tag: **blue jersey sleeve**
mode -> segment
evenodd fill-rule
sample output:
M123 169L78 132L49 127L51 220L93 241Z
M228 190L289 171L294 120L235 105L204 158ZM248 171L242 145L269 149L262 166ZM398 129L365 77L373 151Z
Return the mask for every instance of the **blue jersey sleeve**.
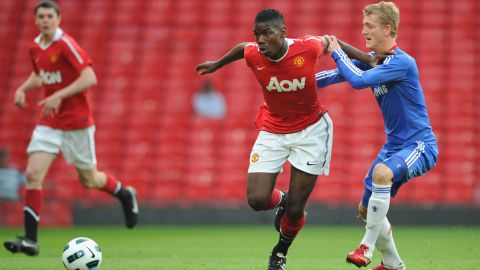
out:
M316 76L317 88L323 88L332 84L335 84L340 83L346 81L343 75L339 72L338 68L336 69L328 70L316 73ZM361 62L357 60L351 60L354 65L362 70L367 70L371 68L372 67L368 65Z
M385 59L383 64L366 71L362 70L355 66L342 49L337 49L331 54L338 67L340 74L355 88L360 89L375 85L397 80L405 76L408 70L408 65L405 61L406 59L395 56L390 56Z

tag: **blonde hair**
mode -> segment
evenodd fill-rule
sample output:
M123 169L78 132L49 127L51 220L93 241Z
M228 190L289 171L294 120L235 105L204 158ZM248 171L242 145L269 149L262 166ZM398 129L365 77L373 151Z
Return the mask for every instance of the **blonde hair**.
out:
M367 5L363 10L363 16L374 14L378 15L380 20L383 25L390 25L392 29L391 32L391 36L396 39L400 20L400 12L398 8L395 3L382 1L381 2L374 4Z

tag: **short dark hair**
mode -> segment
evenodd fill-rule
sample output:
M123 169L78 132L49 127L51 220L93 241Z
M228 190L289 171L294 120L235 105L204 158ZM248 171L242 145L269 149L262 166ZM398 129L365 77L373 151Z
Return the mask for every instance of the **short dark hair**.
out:
M44 0L37 4L34 10L34 15L36 15L39 8L47 8L54 9L58 17L59 14L60 16L60 9L58 5L58 4L51 0Z
M285 27L285 20L283 14L279 11L275 9L266 9L262 10L258 13L257 14L255 18L255 23L266 22L271 21L275 21L279 22L281 27Z

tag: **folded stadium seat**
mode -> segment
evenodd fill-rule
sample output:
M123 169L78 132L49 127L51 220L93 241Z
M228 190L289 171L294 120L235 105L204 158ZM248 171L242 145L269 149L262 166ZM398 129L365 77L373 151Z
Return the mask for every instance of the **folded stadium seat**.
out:
M341 179L337 179L335 181L329 177L319 177L317 181L316 185L310 196L310 201L324 204L333 205L337 205L342 202L346 199L346 194L342 193L344 190L344 186L340 183Z
M429 174L419 177L413 179L406 185L400 190L399 194L404 195L398 197L404 197L409 199L401 202L403 202L415 205L421 204L428 205L440 203L443 199L443 187L444 185L442 180L438 178L438 174L436 175L430 175L430 173L434 174L433 172L429 172ZM405 193L405 195L402 194Z
M183 198L187 203L206 202L211 202L212 200L216 200L215 187L215 176L212 170L204 170L200 169L198 170L192 170L188 171L185 177L185 182Z
M145 1L137 1L120 0L116 1L113 7L112 14L113 24L117 26L124 27L122 26L140 25L142 22L142 16L144 9L144 5Z
M447 204L466 204L468 205L473 203L474 187L473 183L460 181L458 182L454 182L452 181L447 184L444 191L442 195L443 202Z
M42 226L53 226L64 227L71 226L73 222L72 217L73 219L71 204L67 203L62 200L52 200L45 200L42 215Z

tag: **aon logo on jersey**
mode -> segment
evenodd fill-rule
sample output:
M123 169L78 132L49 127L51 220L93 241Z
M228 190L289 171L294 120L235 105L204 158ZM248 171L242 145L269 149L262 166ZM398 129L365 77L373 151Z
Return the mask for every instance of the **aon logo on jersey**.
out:
M271 77L270 81L266 89L269 91L275 90L279 92L284 92L295 91L299 89L303 89L305 86L305 77L303 77L299 80L297 79L293 79L293 81L287 80L283 80L279 82L277 78L275 77Z
M49 72L45 72L42 68L42 70L40 70L39 75L41 78L43 83L48 85L60 83L62 82L62 78L61 73L60 71Z

